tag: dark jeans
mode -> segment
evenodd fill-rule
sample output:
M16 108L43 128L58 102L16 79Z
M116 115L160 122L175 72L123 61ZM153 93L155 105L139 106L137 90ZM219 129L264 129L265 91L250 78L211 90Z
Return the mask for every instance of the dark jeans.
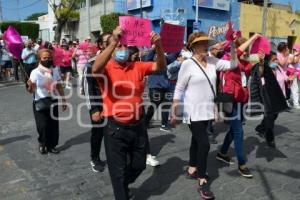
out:
M266 141L269 142L274 141L274 129L275 121L278 117L278 114L268 114L270 115L265 115L263 120L262 120L261 124L256 127L256 130L260 132L265 134Z
M48 148L52 148L58 145L59 137L59 121L57 120L58 116L58 105L52 106L53 111L52 112L53 116L57 119L52 119L50 110L42 111L36 111L35 107L35 103L33 101L33 110L36 123L37 131L39 135L38 140L38 142L42 145L46 146ZM57 103L57 100L54 100L53 103Z
M208 137L207 129L209 121L194 121L196 122L191 121L191 123L189 126L190 130L192 133L191 143L190 150L190 160L189 164L191 167L195 167L197 168L198 178L205 178L207 166L207 159L210 148L210 145Z
M172 94L169 90L165 89L160 89L150 88L149 91L150 100L151 104L148 108L146 113L145 120L146 126L149 126L149 124L152 118L155 111L159 106L161 103L162 105L161 109L162 109L161 115L162 121L162 125L168 125L169 110L171 106Z
M12 63L14 70L14 77L16 81L19 81L19 71L20 61L17 59L13 59Z
M133 125L128 125L122 124L111 119L109 119L107 124L104 128L104 135L105 147L107 162L112 184L115 197L116 200L128 200L128 185L134 182L146 167L146 145L147 137L143 120L139 124Z
M92 116L90 115L91 122L93 127L92 127L91 131L90 144L91 148L91 152L90 157L91 155L91 160L96 160L100 157L101 143L102 145L103 135L103 127L99 127L100 125L103 121L97 122L96 122L92 120Z
M244 158L243 136L244 134L242 123L242 120L239 114L237 113L239 112L237 104L234 104L233 108L233 112L228 116L234 118L230 120L229 119L230 128L225 137L223 144L221 148L221 153L223 154L227 154L229 148L232 142L234 141L235 151L238 161L239 165L244 165L246 162Z

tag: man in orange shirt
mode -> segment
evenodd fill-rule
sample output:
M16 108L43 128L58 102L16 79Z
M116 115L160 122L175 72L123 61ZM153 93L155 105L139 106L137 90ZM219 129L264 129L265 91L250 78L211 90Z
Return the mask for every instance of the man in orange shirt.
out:
M143 117L143 103L142 94L144 91L144 81L145 76L164 69L166 66L166 60L162 49L159 35L153 32L151 34L151 41L155 46L157 57L155 62L128 62L129 52L127 46L120 45L119 41L123 31L120 26L114 30L108 46L96 59L92 69L93 74L96 78L100 87L103 100L103 110L102 115L107 123L104 129L104 138L108 168L110 175L116 200L125 200L130 199L131 195L129 193L128 185L134 182L136 179L146 167L146 150L145 146L147 139L146 129Z

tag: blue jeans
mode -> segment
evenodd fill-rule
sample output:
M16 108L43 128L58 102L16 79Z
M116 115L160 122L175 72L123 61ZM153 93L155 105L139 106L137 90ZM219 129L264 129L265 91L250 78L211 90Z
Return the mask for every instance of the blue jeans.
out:
M238 105L234 103L232 115L228 116L234 118L229 121L230 125L230 128L225 137L224 142L221 148L221 150L220 152L225 155L227 153L231 143L234 141L235 150L238 161L239 166L242 165L244 165L246 163L244 157L243 137L244 132L243 131L242 122L242 118L240 114L239 115Z

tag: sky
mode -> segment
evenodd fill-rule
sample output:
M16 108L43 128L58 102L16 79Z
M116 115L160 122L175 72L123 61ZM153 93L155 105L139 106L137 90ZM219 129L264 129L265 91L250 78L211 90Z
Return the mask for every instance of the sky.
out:
M28 16L34 13L39 12L47 12L47 0L0 0L2 4L3 19L6 20L18 20L19 18L22 20L26 18ZM286 4L291 1L294 10L300 10L300 0L270 0L271 2L278 3ZM19 1L19 13L17 7L18 3Z

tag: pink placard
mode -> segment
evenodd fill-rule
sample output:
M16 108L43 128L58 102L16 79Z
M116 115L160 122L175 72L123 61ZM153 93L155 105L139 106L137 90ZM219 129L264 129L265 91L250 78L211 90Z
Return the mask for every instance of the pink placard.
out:
M263 36L262 36L255 40L255 41L252 46L250 53L252 54L256 54L260 51L262 51L266 54L269 55L271 50L271 45L268 39L269 38L267 38Z
M161 30L161 34L160 32L162 46L164 51L170 53L175 53L181 51L184 45L184 41L183 43L184 37L185 28L184 26L174 25L166 23L164 23Z
M230 23L229 21L227 24L228 29L226 35L225 34L225 39L229 41L233 41L234 40L233 36L234 32L232 25L231 21Z
M119 17L119 24L123 30L123 34L121 38L120 43L124 45L137 46L145 46L150 47L151 45L150 37L151 29L151 20L135 17L121 16L123 17Z

